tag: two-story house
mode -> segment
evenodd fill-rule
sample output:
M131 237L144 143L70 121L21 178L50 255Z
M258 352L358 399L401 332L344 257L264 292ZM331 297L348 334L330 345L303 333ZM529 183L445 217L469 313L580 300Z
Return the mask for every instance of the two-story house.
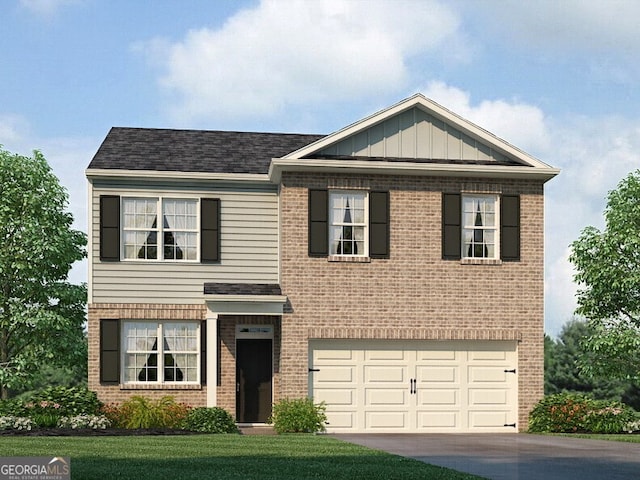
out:
M560 172L419 94L331 134L313 135L122 128L112 128L88 167L90 227L89 296L89 386L105 402L120 402L132 395L170 396L194 406L222 406L242 424L265 423L276 400L309 396L326 403L330 432L513 432L525 430L529 411L543 394L543 184Z

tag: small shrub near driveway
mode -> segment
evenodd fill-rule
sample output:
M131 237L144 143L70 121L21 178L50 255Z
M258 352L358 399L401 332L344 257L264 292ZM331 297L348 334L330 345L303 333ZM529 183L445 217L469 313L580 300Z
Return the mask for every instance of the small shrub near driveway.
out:
M635 414L633 409L619 402L610 402L602 400L595 400L585 395L577 393L560 393L544 397L534 408L530 414L529 431L535 433L574 433L578 432L599 433L619 433L628 431L635 419Z
M187 431L206 433L218 433L222 434L231 433L237 433L238 430L234 420L230 413L219 407L198 407L190 410L180 426Z
M268 422L274 424L274 429L278 434L285 433L316 433L325 431L326 413L325 415L326 407L324 403L314 404L313 399L309 398L301 398L297 399L284 399L274 404L271 417Z

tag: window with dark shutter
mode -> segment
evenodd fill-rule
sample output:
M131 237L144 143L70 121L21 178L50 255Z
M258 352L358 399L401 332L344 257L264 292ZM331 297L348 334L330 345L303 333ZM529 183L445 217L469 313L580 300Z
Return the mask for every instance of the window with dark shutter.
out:
M459 260L461 257L461 198L460 194L443 193L442 200L442 258L445 260Z
M520 197L517 195L504 195L501 197L500 214L500 256L503 261L520 261Z
M113 319L104 319L100 321L100 382L104 384L118 384L120 381L120 345L119 320Z
M201 201L201 263L215 263L220 262L220 199L203 198Z
M100 261L120 261L120 197L112 195L100 195Z
M389 258L390 254L389 227L390 222L389 209L389 192L379 191L373 191L369 193L369 256L372 258Z
M328 255L328 190L309 190L309 203L308 250L309 256L322 257Z

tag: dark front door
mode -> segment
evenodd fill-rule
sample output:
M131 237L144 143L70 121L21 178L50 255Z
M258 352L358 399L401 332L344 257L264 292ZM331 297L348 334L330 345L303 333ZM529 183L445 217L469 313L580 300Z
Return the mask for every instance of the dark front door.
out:
M238 423L265 423L271 413L272 397L272 340L258 339L238 339L236 345L236 414Z

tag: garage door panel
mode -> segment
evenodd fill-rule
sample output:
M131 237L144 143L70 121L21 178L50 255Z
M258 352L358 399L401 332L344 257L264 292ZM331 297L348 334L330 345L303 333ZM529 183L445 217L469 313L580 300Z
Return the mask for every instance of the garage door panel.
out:
M439 350L419 350L417 353L417 361L441 360L448 360L455 361L458 356L458 352L449 349L445 350Z
M424 389L418 391L418 405L423 406L452 406L459 405L459 391L456 389Z
M327 416L329 420L326 428L333 430L338 429L350 430L354 429L357 425L356 420L357 417L356 412L342 411L332 411L327 408Z
M417 374L417 380L419 385L426 383L457 383L459 378L459 368L455 366L443 366L430 365L426 366L418 366L416 370Z
M351 367L347 366L343 367L333 366L324 366L318 369L314 376L314 381L320 384L325 383L352 383L355 378L355 367Z
M408 412L396 411L370 411L365 413L365 427L368 429L372 429L376 430L385 429L404 430L408 428Z
M469 366L469 383L506 383L508 374L505 371L504 366L498 367L493 366L489 367L481 366Z
M458 411L419 411L417 416L419 429L429 430L440 429L448 429L452 431L458 428L459 424L460 424Z
M468 390L469 394L469 405L473 406L486 405L495 405L503 407L507 405L509 398L507 389L474 389L472 388Z
M377 349L376 349L369 350L364 350L364 357L365 361L406 361L408 352L404 350Z
M324 388L317 391L314 399L316 403L323 402L330 405L353 405L354 403L355 389L340 389L332 388L334 389Z
M378 405L401 406L406 404L408 399L408 391L405 389L371 389L367 388L365 391L365 401L366 405Z
M399 383L404 384L409 382L409 378L407 374L407 368L402 366L364 366L364 376L365 382Z
M349 348L333 349L315 349L313 357L315 362L321 361L344 360L353 360L354 356L354 351Z
M504 429L506 424L509 424L509 412L505 411L469 411L469 424L471 428L497 428Z

